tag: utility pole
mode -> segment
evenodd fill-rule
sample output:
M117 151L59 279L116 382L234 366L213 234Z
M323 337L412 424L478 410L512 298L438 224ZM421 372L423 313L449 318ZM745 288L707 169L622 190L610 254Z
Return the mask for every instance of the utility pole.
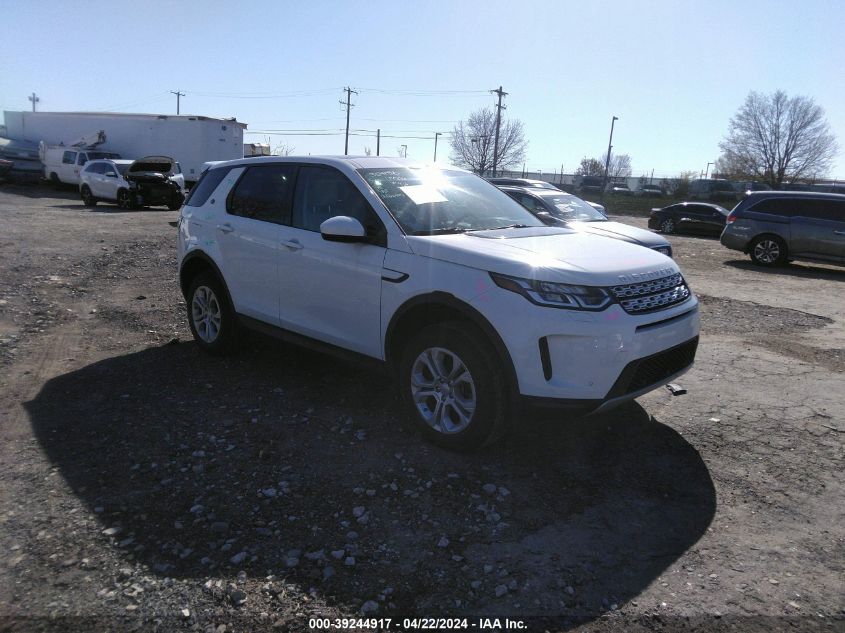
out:
M177 115L181 114L180 113L180 96L186 96L185 93L181 93L180 91L170 91L171 93L177 96Z
M346 101L340 101L340 104L346 106L346 124L345 147L344 154L348 156L348 142L349 132L350 112L350 108L355 104L351 104L351 94L358 94L357 91L352 90L349 86L343 89L346 91L347 95Z
M562 184L563 182L563 176L564 166L565 165L561 164L560 173L560 179L559 184Z
M612 143L612 139L615 121L619 119L615 114L612 118L612 122L608 147L606 161L604 181L604 188L606 188L607 184L609 167L609 163L611 155Z
M651 174L650 180L650 184L653 184L654 169L652 169Z
M438 138L442 133L438 132L435 132L434 154L434 158L433 161L436 162L437 154L437 146Z
M40 101L40 100L34 91L28 98L32 103L32 112L36 112L36 103Z
M495 137L494 143L493 166L493 177L496 177L498 160L498 148L500 131L501 115L501 110L507 107L502 105L502 98L508 95L508 93L504 92L501 85L498 89L489 91L498 96Z
M377 156L380 156L380 129L381 128L377 129Z

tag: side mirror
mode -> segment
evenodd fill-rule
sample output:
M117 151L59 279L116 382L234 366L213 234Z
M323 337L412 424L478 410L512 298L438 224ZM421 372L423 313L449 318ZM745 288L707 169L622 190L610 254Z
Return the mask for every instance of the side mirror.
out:
M365 229L359 220L346 216L336 216L323 221L320 226L320 231L323 239L327 241L351 243L362 243L368 240Z

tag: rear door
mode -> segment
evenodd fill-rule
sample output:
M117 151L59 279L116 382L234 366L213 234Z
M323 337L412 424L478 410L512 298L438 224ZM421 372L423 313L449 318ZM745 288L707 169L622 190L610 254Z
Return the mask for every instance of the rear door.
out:
M290 199L295 168L291 164L276 163L245 167L225 201L225 214L220 214L216 232L228 287L237 313L274 325L278 324L279 296L278 291L278 255L281 224L288 221L290 210ZM230 174L236 177L240 169L236 168Z
M279 254L280 326L290 330L335 345L377 358L382 358L381 343L380 307L383 266L386 251L386 233L384 225L361 193L347 177L335 168L321 165L302 165L298 172L290 226L282 227ZM321 236L320 223L335 216L348 216L359 220L371 237L371 243L346 243L326 241Z
M61 181L65 183L71 184L78 181L75 175L77 157L78 152L71 150L67 150L63 152L62 161L58 168L58 175Z
M837 259L843 255L843 244L845 244L845 221L842 204L835 201L822 199L794 199L795 206L791 220L791 237L790 252L795 255L823 259Z

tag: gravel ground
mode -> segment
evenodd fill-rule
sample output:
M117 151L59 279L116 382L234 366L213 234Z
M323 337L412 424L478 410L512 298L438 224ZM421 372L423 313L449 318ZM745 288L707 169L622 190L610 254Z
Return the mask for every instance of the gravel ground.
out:
M702 337L696 367L679 381L689 392L677 398L662 388L619 410L586 420L522 414L507 442L471 456L449 454L424 444L403 418L386 377L254 335L233 359L202 355L191 341L176 280L174 211L121 212L108 204L86 210L72 193L4 185L0 197L0 631L194 630L198 631L307 630L309 616L380 618L453 616L478 629L482 618L512 618L536 630L842 630L845 625L845 526L842 471L845 424L845 269L800 264L763 271L710 238L672 236L677 258L702 302Z

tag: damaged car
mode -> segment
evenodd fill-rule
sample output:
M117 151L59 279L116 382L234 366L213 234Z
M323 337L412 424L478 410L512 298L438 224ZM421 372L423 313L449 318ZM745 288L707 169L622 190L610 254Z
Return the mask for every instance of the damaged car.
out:
M173 211L180 208L184 202L183 181L178 163L172 158L165 156L148 156L132 162L124 176L129 185L128 195L128 204L131 209L150 206L166 206Z

